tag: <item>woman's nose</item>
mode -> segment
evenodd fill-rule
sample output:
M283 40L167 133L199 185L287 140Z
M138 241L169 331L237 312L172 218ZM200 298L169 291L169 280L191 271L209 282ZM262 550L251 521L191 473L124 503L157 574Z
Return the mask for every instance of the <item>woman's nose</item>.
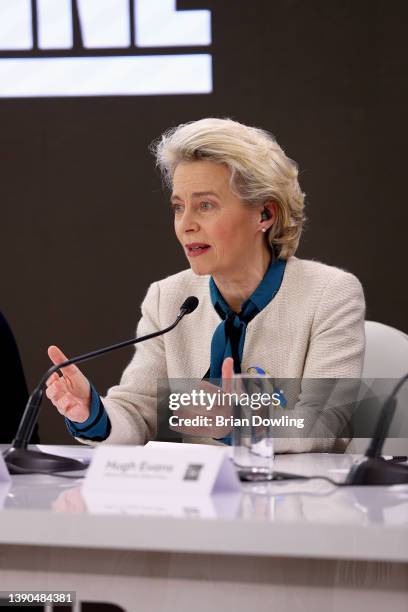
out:
M198 230L199 229L199 225L196 216L193 212L185 211L183 215L181 220L182 230L185 232L193 232Z

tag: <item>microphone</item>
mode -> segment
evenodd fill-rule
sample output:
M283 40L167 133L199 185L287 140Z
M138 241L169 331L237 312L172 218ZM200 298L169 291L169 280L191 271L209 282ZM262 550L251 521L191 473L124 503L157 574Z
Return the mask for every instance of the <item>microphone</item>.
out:
M387 485L408 483L408 466L388 462L380 456L396 409L396 396L402 386L408 379L408 374L405 374L397 383L382 407L372 438L362 461L352 466L346 478L345 484L352 485Z
M199 303L199 302L198 298L194 296L190 296L185 300L180 309L180 313L183 313L183 315L192 313L197 307Z
M197 308L199 301L197 297L191 295L182 304L177 318L169 327L138 338L134 338L68 359L49 368L40 381L29 398L15 437L10 448L5 451L4 458L10 473L52 472L71 471L83 469L87 466L81 461L57 456L39 451L28 450L27 445L37 421L46 381L55 372L69 365L89 360L114 350L151 339L164 334L175 328L184 316L191 313Z

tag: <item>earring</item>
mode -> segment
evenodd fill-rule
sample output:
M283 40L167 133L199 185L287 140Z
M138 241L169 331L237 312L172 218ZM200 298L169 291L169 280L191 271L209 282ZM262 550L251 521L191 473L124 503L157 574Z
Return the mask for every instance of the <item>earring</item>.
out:
M264 232L265 233L267 228L262 228L262 232Z

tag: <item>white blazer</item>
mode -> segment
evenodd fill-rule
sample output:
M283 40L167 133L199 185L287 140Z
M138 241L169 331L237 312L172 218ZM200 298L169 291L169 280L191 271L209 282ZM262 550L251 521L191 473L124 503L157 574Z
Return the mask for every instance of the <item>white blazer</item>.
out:
M259 366L276 378L357 378L361 376L365 345L364 328L365 303L361 284L355 276L340 269L316 262L289 257L281 286L274 298L247 326L241 369L244 374L250 366ZM158 379L189 378L201 379L209 369L211 341L215 329L221 321L212 304L209 289L209 276L198 276L189 269L151 284L141 307L142 315L137 328L137 335L141 336L166 327L174 321L184 300L193 295L199 299L199 305L194 312L186 316L174 330L165 335L137 345L134 356L124 372L119 384L111 388L102 400L111 421L111 434L102 444L143 444L155 437L157 408L156 399ZM308 439L276 439L276 452L306 452L316 450L340 450L345 445L319 430L319 437ZM199 438L188 441L217 443L213 440ZM310 413L305 405L305 414Z

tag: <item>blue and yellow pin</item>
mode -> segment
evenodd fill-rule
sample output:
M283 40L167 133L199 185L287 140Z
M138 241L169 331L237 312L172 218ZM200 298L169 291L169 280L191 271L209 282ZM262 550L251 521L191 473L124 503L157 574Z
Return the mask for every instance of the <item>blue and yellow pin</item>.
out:
M264 376L272 379L272 375L266 370L258 366L251 366L247 368L247 373L252 375L259 376ZM286 399L284 395L283 390L280 389L279 391L274 391L274 393L278 395L281 407L284 408L286 407L287 403Z

